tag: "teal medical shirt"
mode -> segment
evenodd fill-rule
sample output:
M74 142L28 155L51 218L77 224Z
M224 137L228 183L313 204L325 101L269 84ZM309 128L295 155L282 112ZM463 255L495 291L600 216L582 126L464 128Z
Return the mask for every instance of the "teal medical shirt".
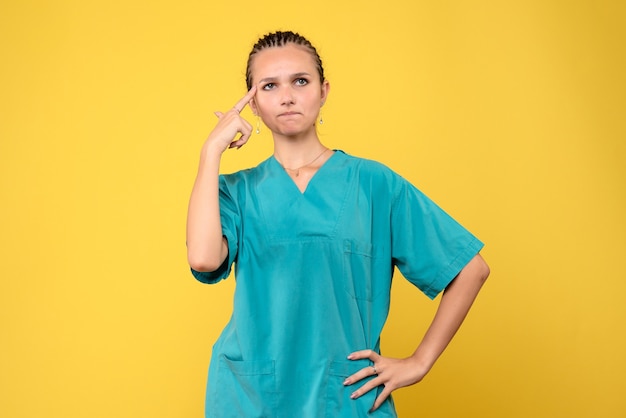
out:
M236 283L233 315L213 348L207 388L206 417L298 417L396 417L391 398L372 414L368 415L377 394L376 389L354 401L349 396L365 380L350 388L342 385L346 377L371 364L368 360L348 361L346 356L355 350L368 349L379 351L380 335L388 314L392 276L395 267L431 299L439 294L483 246L480 242L411 184L383 165L336 151L311 179L305 192L301 192L273 156L255 168L220 177L220 204L223 233L228 242L229 255L221 269L211 273L191 272L201 282L214 283L227 277L234 263Z

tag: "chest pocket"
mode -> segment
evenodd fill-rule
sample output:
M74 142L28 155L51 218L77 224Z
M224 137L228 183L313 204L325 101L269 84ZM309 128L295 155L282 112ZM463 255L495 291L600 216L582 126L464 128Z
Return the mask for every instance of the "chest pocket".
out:
M382 294L389 294L391 283L392 264L388 257L385 256L382 249L368 243L365 244L356 242L352 240L345 240L343 248L343 259L344 285L347 292L354 298L359 300L372 301Z

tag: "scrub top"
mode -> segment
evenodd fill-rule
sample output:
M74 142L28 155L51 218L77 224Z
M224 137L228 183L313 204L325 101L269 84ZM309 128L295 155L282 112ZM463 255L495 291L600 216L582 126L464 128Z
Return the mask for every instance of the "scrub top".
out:
M391 396L377 411L368 414L381 387L353 401L349 395L367 380L345 388L343 382L346 377L371 364L369 360L347 361L347 355L355 350L372 349L379 352L380 335L388 314L392 276L395 268L430 298L436 297L484 245L407 181L380 163L354 157L337 150L316 173L303 194L273 156L254 168L220 176L220 204L223 233L228 243L228 257L220 269L210 273L191 271L203 283L215 283L228 276L234 263L236 284L232 317L213 347L206 396L206 417L312 417L396 417Z

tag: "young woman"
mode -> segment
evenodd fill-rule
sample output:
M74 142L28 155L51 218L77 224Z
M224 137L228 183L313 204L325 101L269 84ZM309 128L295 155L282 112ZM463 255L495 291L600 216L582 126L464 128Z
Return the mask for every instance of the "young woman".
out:
M403 178L381 164L327 148L320 141L316 131L317 117L329 94L329 82L325 79L321 59L309 41L294 32L275 32L260 38L249 55L247 73L248 93L229 110L215 113L219 120L202 148L198 173L190 199L187 230L188 261L197 280L212 284L228 276L234 263L237 282L232 316L213 348L206 399L206 417L332 417L396 417L391 391L421 381L447 346L463 320L490 271L478 252L483 244ZM396 268L431 299L444 291L436 316L415 352L407 358L391 358L379 354L380 335L388 313L392 273ZM247 104L273 133L274 154L254 168L219 176L220 158L227 149L246 145L254 128L239 115Z

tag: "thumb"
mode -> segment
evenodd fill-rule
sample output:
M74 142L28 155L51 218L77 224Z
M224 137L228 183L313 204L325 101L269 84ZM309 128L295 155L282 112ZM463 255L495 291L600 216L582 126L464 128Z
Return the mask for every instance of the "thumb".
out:
M221 118L223 115L223 113L218 111L215 111L214 114L215 114L217 118L221 119Z

